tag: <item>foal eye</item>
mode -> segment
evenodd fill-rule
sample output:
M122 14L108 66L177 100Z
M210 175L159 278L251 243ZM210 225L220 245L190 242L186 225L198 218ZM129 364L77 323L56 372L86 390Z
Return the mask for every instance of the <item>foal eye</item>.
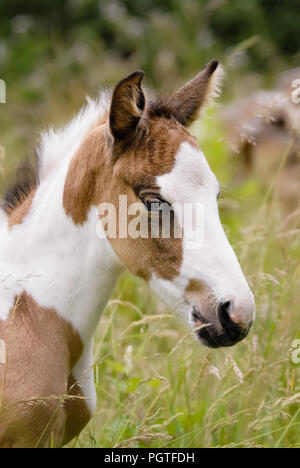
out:
M170 204L164 200L156 196L147 195L143 197L142 196L141 200L149 212L157 212L162 210L168 207L170 207Z

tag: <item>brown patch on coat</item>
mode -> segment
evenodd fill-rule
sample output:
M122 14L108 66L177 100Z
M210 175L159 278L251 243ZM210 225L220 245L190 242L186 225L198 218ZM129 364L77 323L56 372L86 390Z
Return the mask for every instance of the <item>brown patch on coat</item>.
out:
M218 65L218 61L211 61L195 78L184 86L168 100L157 99L153 102L146 103L145 97L141 84L144 74L139 70L121 81L113 92L108 122L89 132L71 162L64 189L63 204L66 214L72 218L75 224L83 225L87 220L88 214L92 206L96 207L101 203L110 203L114 205L119 219L119 195L127 195L128 206L136 202L141 202L140 195L143 191L157 194L160 188L155 186L155 177L171 172L174 166L176 155L181 144L186 140L192 145L198 147L196 140L183 128L195 119L199 111L215 90L211 79ZM161 238L121 238L118 231L115 237L108 237L118 257L131 272L148 280L152 274L171 280L179 274L183 258L182 240L172 236L167 239ZM141 214L145 217L149 215L141 203ZM174 234L176 219L173 215L171 230ZM128 216L127 225L133 220L133 216Z
M82 431L89 421L91 417L91 414L84 398L85 398L79 383L76 382L73 375L70 375L69 379L68 388L69 386L68 396L75 397L74 399L67 399L65 402L64 409L67 415L66 423L65 426L64 441L63 445L65 445L78 435Z
M140 202L144 216L149 216L139 197L140 192L159 190L155 185L155 177L171 171L175 163L175 158L180 146L183 141L189 141L193 146L197 146L196 140L174 119L153 117L143 121L130 145L119 157L115 163L110 143L106 136L108 128L104 125L89 132L71 162L64 189L63 204L66 214L71 217L75 224L81 225L86 222L91 208L105 202L112 203L116 208L117 220L119 213L119 195L127 195L128 206L132 203ZM109 238L116 253L125 266L133 273L147 280L151 277L153 273L160 277L171 280L179 274L183 258L182 239L174 238L142 239L120 238L117 232L117 239ZM133 217L128 215L128 226Z
M135 138L134 142L130 146L119 158L115 164L113 171L113 185L110 198L117 208L117 220L119 215L118 195L127 195L128 206L139 201L141 205L141 216L150 220L149 214L140 199L142 194L147 192L159 195L160 188L155 185L156 177L172 171L179 148L183 141L187 141L196 146L196 142L188 133L175 119L154 117L149 118ZM123 239L119 238L118 233L116 238L109 238L110 242L121 261L132 272L148 281L153 274L164 279L172 280L179 274L183 259L183 253L182 238L176 238L172 235L176 221L174 215L171 219L171 237L166 239L161 236L157 238L150 238L150 224L147 238L140 238L134 239L130 237ZM133 220L134 216L128 216L127 225Z
M73 222L77 225L83 225L87 220L90 209L93 205L97 206L97 195L96 191L103 178L105 169L105 154L107 150L107 142L105 136L105 126L103 125L90 131L83 141L72 159L65 183L63 198L63 206L66 214L72 218ZM103 184L106 182L103 179Z
M206 311L210 311L216 309L217 300L211 289L205 282L198 279L191 279L188 284L185 290L185 297L188 303L193 307L199 307L203 312L203 316L207 318Z
M30 210L36 191L34 188L24 199L24 200L13 209L8 215L8 226L10 230L14 225L20 224L24 221L23 220L28 214Z
M63 396L68 394L70 390L70 378L71 370L82 354L83 347L80 337L73 327L58 315L55 310L40 307L33 298L24 291L16 301L17 306L13 308L9 317L5 322L0 320L0 338L5 342L7 365L0 364L0 382L4 384L0 414L0 447L48 447L52 444L57 447L63 445L71 434L70 429L76 408L78 415L75 420L75 427L80 427L87 422L87 408L79 409L79 404L76 400L66 403ZM85 422L80 425L78 421L82 417ZM84 400L80 400L82 407L86 405ZM74 394L79 393L78 388Z
M198 279L190 279L188 284L185 290L186 294L191 296L195 294L195 295L202 294L208 290L208 288L205 282Z

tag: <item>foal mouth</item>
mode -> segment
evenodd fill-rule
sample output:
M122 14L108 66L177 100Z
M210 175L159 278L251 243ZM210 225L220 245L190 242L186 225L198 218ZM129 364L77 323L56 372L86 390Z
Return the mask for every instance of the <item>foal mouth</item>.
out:
M204 317L203 316L199 310L194 307L192 313L192 321L193 323L195 328L211 325L211 323Z
M222 346L219 342L218 337L218 333L215 326L206 319L201 313L198 308L194 307L192 314L192 321L194 326L196 338L204 345L210 348L218 348Z
M203 333L205 329L214 325L208 321L200 312L199 310L194 307L193 310L192 314L192 318L193 328L194 328L196 337L202 342L204 342L203 341L202 337L207 336L207 333Z

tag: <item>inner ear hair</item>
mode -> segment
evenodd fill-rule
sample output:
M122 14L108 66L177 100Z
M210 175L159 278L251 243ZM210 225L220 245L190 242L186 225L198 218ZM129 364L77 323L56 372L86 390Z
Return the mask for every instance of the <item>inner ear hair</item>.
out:
M181 88L170 98L169 103L174 116L182 125L187 126L200 117L205 108L220 95L222 82L224 75L223 67L215 60L211 60L196 77L187 83Z
M116 141L124 140L129 136L133 134L143 113L145 106L145 96L141 86L142 81L145 73L141 71L136 71L118 83L113 93L109 118L111 132Z

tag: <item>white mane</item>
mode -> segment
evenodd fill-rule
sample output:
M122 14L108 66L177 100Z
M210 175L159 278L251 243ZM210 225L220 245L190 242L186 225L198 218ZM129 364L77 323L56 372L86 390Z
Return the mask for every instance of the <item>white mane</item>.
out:
M93 124L106 115L109 110L111 98L109 91L105 90L100 93L99 97L95 101L87 97L87 103L75 117L64 127L55 130L51 128L41 134L40 140L37 151L37 155L39 160L39 179L42 180L49 176L60 164L65 158L71 158L86 134Z

